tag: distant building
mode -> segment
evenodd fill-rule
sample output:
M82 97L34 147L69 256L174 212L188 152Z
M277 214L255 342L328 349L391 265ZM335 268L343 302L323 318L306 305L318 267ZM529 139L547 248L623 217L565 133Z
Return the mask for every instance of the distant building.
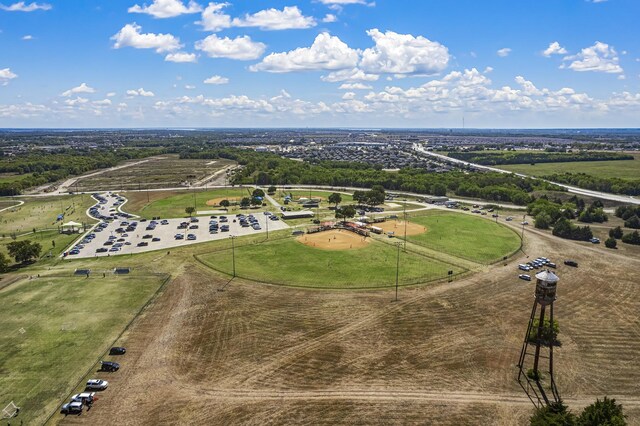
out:
M425 202L434 204L437 203L445 203L450 200L449 199L449 198L445 196L427 196L423 198Z
M283 211L281 214L282 218L286 220L287 219L310 218L311 218L315 216L315 212L308 210L302 210L300 211Z

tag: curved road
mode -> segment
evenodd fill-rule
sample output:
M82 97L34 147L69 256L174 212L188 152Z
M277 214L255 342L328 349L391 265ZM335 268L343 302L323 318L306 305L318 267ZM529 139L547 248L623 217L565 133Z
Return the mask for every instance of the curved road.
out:
M619 195L595 191L589 190L551 181L545 180L545 181L567 189L570 193L604 199L606 200L640 205L640 200L630 196ZM521 177L533 177L528 175L513 172L493 167L486 166L468 162L432 152L425 149L417 144L413 144L413 150L422 154L436 158L439 160L480 169L485 170L508 174L514 174Z

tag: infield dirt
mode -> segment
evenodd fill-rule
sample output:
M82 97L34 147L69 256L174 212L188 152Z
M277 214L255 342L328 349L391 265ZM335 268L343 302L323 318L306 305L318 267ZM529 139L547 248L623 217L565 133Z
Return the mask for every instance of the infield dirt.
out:
M365 247L371 242L371 239L346 230L331 230L310 234L300 235L296 240L301 243L308 246L326 250L342 250L357 249Z

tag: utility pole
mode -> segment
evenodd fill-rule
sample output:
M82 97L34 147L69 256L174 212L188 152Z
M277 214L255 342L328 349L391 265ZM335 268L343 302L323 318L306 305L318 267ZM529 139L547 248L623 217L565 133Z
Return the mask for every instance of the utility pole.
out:
M401 243L397 243L397 258L396 271L395 292L395 300L397 303L398 299L398 295L399 277L399 269L400 249Z
M262 215L265 217L266 229L266 237L268 240L269 236L269 226L270 216Z
M406 203L407 199L405 197L403 205L404 223L404 252L406 252L407 236L407 220L406 207Z
M235 245L234 241L236 237L234 236L230 236L230 238L232 242L232 264L233 276L235 279L236 275L235 258Z

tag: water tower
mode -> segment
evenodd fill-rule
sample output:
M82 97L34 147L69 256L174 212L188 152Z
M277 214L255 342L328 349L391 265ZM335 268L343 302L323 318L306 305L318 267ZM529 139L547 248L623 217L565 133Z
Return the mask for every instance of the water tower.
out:
M560 401L553 374L553 348L556 343L556 334L554 328L553 304L556 299L556 290L559 279L553 272L546 270L536 274L536 286L533 305L518 364L519 371L517 380L537 408ZM545 372L541 370L540 359L544 365L548 360L548 368ZM549 389L551 390L551 398L546 394Z

